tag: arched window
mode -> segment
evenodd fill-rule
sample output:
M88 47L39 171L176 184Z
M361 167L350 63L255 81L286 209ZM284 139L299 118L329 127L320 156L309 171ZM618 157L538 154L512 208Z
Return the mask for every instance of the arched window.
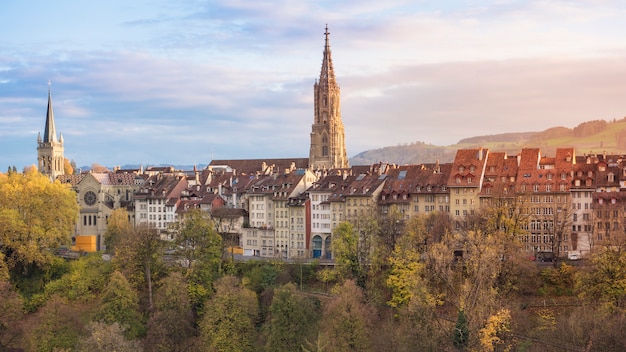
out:
M322 102L324 107L326 107L328 104L328 99L326 95L323 95Z

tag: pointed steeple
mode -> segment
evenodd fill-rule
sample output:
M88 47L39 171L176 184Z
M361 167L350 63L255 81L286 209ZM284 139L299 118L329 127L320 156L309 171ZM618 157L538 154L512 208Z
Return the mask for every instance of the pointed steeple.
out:
M328 30L328 26L326 24L325 33L325 43L323 57L322 65L320 75L319 83L321 86L336 87L337 83L336 82L333 64L332 61L329 39L330 34Z
M37 142L38 145L37 150L38 170L42 173L50 176L53 181L58 176L64 174L64 142L62 134L57 138L52 105L50 82L48 82L48 104L45 124L45 128L42 139L41 133L38 133Z
M336 81L329 41L329 33L327 24L325 30L325 43L321 70L319 80L314 83L314 118L311 135L311 144L309 162L309 167L315 170L323 170L349 167L345 144L345 135L340 108L340 88Z
M54 121L54 115L52 105L50 83L49 81L48 99L48 103L46 120L43 141L44 143L57 142L56 131Z

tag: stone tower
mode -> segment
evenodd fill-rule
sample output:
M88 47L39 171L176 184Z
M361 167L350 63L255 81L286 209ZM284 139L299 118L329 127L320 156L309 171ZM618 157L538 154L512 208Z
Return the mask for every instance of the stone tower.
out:
M64 157L63 136L60 134L57 140L50 88L49 86L48 95L48 105L43 140L39 132L37 140L38 144L37 150L38 156L38 170L42 173L48 175L53 180L57 178L57 176L64 174Z
M314 84L314 121L312 126L309 162L309 167L314 170L326 169L345 168L349 168L345 143L345 134L340 109L340 88L336 81L331 55L328 27L326 26L323 58L319 80Z

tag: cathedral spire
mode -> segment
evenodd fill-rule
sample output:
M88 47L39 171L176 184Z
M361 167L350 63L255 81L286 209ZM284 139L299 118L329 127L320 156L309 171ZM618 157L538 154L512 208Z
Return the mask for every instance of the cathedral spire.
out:
M325 43L322 64L319 81L316 81L314 85L314 118L311 135L311 144L309 160L309 167L315 170L325 170L343 168L349 168L345 145L345 136L343 123L341 118L340 103L340 88L336 81L331 55L328 26L326 24L325 33Z
M324 49L323 58L319 81L320 85L332 87L336 87L336 82L334 70L332 60L329 39L330 32L328 30L328 25L326 25L325 30L325 44Z
M44 134L43 141L45 143L53 142L57 142L56 130L54 122L54 115L52 106L51 91L50 87L52 82L48 82L49 89L48 90L48 103Z

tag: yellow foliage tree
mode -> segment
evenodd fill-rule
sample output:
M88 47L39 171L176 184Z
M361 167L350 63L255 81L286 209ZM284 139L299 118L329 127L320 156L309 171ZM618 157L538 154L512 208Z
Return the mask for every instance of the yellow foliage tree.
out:
M507 341L506 337L506 333L510 332L510 326L511 320L510 311L507 309L501 309L495 314L489 317L484 327L479 330L479 340L481 348L481 351L488 352L492 352L496 350L496 346L506 345ZM510 346L504 346L504 348L497 349L506 351L510 350Z
M51 250L57 248L61 245L68 244L78 215L78 206L74 192L68 186L57 181L53 182L46 176L39 173L35 168L31 168L22 173L12 173L8 175L0 174L0 242L2 246L0 250L4 254L7 267L13 271L28 271L29 266L33 265L42 267L51 262L52 254Z
M68 175L74 174L74 166L73 168L72 163L69 159L65 158L64 159L63 165L64 169L64 173Z

